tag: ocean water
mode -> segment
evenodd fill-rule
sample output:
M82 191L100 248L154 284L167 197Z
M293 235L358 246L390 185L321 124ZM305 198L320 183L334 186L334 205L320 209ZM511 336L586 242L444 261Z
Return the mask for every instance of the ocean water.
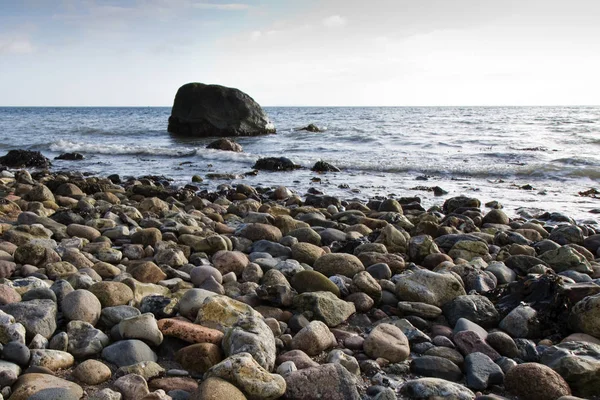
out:
M11 149L38 150L51 159L63 152L81 152L87 157L81 161L54 160L53 170L79 170L101 175L117 173L123 176L162 175L172 178L177 185L189 184L193 175L205 176L209 173L226 173L238 175L236 180L204 180L201 188L214 189L219 185L243 182L253 185L272 186L285 185L303 195L310 186L331 195L365 200L374 196L420 196L425 207L443 203L445 198L461 194L477 197L483 201L499 200L511 215L525 210L533 215L538 210L563 212L579 220L597 220L594 210L600 209L600 199L580 196L579 192L600 187L600 107L404 107L392 108L266 107L266 112L277 127L278 134L235 139L245 148L243 154L205 149L214 138L185 138L170 134L166 130L170 107L133 108L0 108L0 155ZM256 176L244 176L258 158L286 156L307 169L290 172L261 172ZM339 173L318 174L309 170L317 160L326 161L342 169ZM320 134L296 130L312 122L326 131ZM436 196L429 188L439 185L448 195Z

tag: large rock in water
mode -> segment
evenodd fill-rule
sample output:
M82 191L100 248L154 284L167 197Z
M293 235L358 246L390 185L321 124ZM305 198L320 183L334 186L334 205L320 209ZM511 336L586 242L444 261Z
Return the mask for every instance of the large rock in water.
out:
M168 131L173 133L186 135L199 136L252 136L271 133L275 133L275 128L261 107L249 96L240 90L217 85L210 85L199 83L189 83L179 88L175 98L168 126Z

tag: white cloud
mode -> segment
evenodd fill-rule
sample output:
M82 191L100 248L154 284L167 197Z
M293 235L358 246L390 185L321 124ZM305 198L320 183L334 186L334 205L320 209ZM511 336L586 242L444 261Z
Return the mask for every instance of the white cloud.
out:
M27 54L32 53L35 49L33 45L29 39L16 37L6 36L7 37L0 36L0 54Z
M346 25L347 24L347 20L346 18L339 15L332 15L322 20L323 25L329 28L333 28L342 27Z

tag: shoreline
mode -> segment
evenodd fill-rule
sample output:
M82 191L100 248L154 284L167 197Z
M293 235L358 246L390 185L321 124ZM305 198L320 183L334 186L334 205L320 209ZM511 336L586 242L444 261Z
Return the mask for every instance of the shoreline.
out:
M559 366L566 348L578 363L591 362L600 369L600 334L593 323L600 315L600 267L595 226L577 225L566 214L547 213L543 222L510 217L499 208L487 207L474 197L451 197L426 210L416 198L388 198L357 202L313 193L299 198L284 187L262 189L243 184L222 191L197 194L182 187L172 191L156 186L152 176L114 185L104 178L18 171L13 179L3 172L0 222L0 310L12 332L3 350L3 359L22 367L13 379L16 394L41 383L44 374L56 375L52 382L76 398L84 387L90 399L103 399L107 389L127 394L127 382L140 382L145 398L188 398L181 391L193 394L191 399L204 399L214 389L256 398L304 398L312 396L346 399L417 398L449 390L458 398L475 398L478 393L525 397L531 382L519 382L519 374L530 374L544 389L594 398L597 386ZM45 327L32 324L30 304L41 310ZM247 375L237 376L235 364L245 365ZM33 346L26 361L17 350ZM590 362L583 355L596 350ZM39 374L20 375L27 368ZM86 374L99 379L91 384Z

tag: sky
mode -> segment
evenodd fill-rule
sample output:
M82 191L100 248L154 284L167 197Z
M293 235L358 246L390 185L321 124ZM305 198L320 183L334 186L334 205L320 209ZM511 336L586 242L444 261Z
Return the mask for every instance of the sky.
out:
M600 0L199 0L0 0L0 106L171 106L178 87L191 81L238 87L264 106L381 106L600 105Z

